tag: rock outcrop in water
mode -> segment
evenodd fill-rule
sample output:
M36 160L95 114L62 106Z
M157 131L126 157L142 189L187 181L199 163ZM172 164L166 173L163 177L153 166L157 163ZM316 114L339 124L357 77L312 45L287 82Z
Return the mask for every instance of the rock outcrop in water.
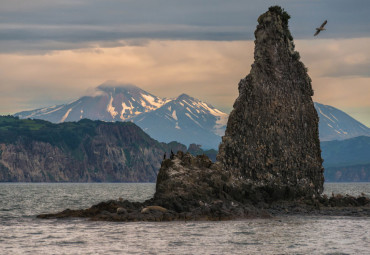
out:
M234 105L218 157L220 162L214 163L205 156L195 156L179 152L171 158L163 161L157 178L156 191L153 198L142 203L114 200L99 204L85 210L67 210L60 213L39 215L40 218L86 217L95 220L129 221L142 220L158 221L165 220L216 220L255 217L266 217L270 215L285 214L363 215L370 216L369 198L364 197L334 196L330 198L320 195L323 189L323 172L318 135L318 117L311 98L313 93L308 75L304 66L299 60L298 53L294 51L294 47L287 23L290 16L279 7L273 7L259 18L256 33L255 61L250 74L239 83L240 94Z
M229 174L221 169L219 164L213 163L206 155L193 156L189 153L184 154L180 150L173 158L164 160L159 171L156 186L156 191L154 197L142 203L138 203L126 201L110 201L101 203L84 210L66 210L60 213L39 215L38 218L50 218L83 217L95 220L130 221L134 221L138 220L147 221L178 220L222 220L238 218L267 217L269 216L268 212L262 208L257 208L250 203L242 203L237 201L232 195L227 192L232 180Z
M263 198L259 201L257 197L247 196L249 190L241 191L234 188L236 180L227 172L222 169L220 164L211 162L207 156L193 156L187 153L178 152L173 159L164 160L159 172L155 196L143 203L133 202L121 199L102 202L87 209L77 210L67 210L54 214L41 214L38 219L79 217L93 220L114 221L161 221L184 220L225 220L245 218L268 217L276 215L292 215L296 214L303 215L330 215L353 216L370 216L369 198L363 197L338 196L311 198L303 198L293 201L282 200L266 203Z
M294 50L294 44L288 28L288 21L289 15L279 7L272 7L269 11L257 18L259 23L255 32L255 59L250 72L239 84L239 96L234 104L234 108L229 117L226 132L219 149L218 159L222 164L224 169L241 178L244 182L249 184L252 190L263 192L264 196L278 196L275 198L293 198L303 196L319 195L323 190L324 179L318 130L318 117L311 97L313 93L311 82L304 64L299 61L299 53Z

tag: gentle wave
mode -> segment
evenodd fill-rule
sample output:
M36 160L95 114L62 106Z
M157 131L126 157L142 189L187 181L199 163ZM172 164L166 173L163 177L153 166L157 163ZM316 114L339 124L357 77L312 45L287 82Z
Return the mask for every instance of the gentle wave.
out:
M140 201L150 198L153 194L155 189L155 184L130 184L124 183L104 184L15 184L2 183L0 187L0 253L5 254L368 254L370 250L370 240L368 232L370 228L370 218L336 217L291 216L277 218L214 222L138 222L121 223L109 222L94 222L81 219L55 220L41 220L34 218L37 214L63 210L67 208L75 209L80 208L85 208L102 201L119 198ZM358 195L362 193L370 194L370 183L352 184L325 184L325 193L329 195L336 193Z

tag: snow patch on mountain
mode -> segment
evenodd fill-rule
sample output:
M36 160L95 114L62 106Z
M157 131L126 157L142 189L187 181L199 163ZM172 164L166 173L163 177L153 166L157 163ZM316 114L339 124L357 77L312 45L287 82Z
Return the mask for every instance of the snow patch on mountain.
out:
M115 106L114 108L112 104L113 102L113 97L114 96L110 95L110 100L107 106L107 110L111 115L114 120L115 116L119 113L115 111Z
M65 106L66 105L56 105L54 106L49 107L33 110L34 111L30 111L22 112L25 114L19 114L18 116L21 118L32 118L35 116L44 115L55 112L59 110Z
M133 114L133 110L134 108L132 104L131 103L130 101L129 104L130 102L130 106L126 105L126 103L124 102L122 102L122 108L120 118L121 120L125 120L124 116L122 115L124 114L128 114L132 115ZM134 113L135 115L137 114L135 113Z
M176 111L175 109L172 113L172 118L176 120L178 120L176 113Z
M193 119L189 113L185 113L186 117L187 116L192 120L199 126L201 127L201 124L197 121Z
M336 122L329 117L329 116L324 113L323 112L319 106L317 106L317 109L320 111L318 112L332 122L334 123Z
M141 94L144 99L152 106L152 110L155 109L159 108L160 107L164 104L163 100L158 100L158 97L157 99L150 95L146 94Z
M370 129L350 116L344 112L338 109L331 106L325 105L318 103L314 103L317 112L319 116L319 135L321 141L342 140L351 138L359 136L370 136Z
M338 120L331 112L330 114L337 122Z
M65 120L68 116L72 110L72 108L70 108L65 114L59 122L64 122Z

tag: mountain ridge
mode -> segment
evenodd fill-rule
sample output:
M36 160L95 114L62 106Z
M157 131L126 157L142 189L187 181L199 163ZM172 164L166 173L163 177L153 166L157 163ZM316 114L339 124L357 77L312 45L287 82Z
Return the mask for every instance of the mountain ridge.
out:
M84 118L93 120L114 121L131 121L135 123L139 126L153 138L163 142L177 141L188 145L192 143L202 144L205 149L217 148L226 126L227 118L227 114L219 110L207 103L183 93L176 98L160 98L133 85L121 85L104 83L97 87L95 93L90 96L84 96L68 104L61 105L37 109L32 111L25 111L14 114L14 116L25 119L29 118L46 120L55 123L61 123L69 121L78 121ZM166 125L166 129L162 128Z
M187 145L194 143L202 145L204 149L217 149L225 130L229 115L214 107L210 104L202 101L184 93L175 98L164 98L158 97L132 84L117 85L111 82L99 85L93 95L82 97L70 103L28 111L19 112L13 115L22 118L42 119L56 123L71 121L77 121L84 118L107 121L133 121L153 138L164 142L177 141ZM362 135L370 136L370 129L344 112L334 107L315 102L314 106L319 116L319 133L321 141L342 140Z
M202 144L204 148L217 148L221 136L224 132L227 120L227 114L222 112L208 104L185 94L181 94L178 98L168 102L161 107L153 111L145 113L133 118L133 122L139 126L150 135L161 141L166 142L175 140L185 144L190 144L194 143L198 144Z
M165 153L169 155L171 150L175 152L179 150L185 151L186 147L181 144L174 142L168 144L159 142L153 139L134 123L128 122L107 122L84 119L78 122L68 122L56 124L41 120L23 120L10 116L0 116L0 182L138 182L152 182L156 180L157 173Z
M324 173L326 181L337 182L370 182L370 137L364 136L360 136L344 140L327 141L321 142L322 156L324 160L323 165L325 169Z
M346 113L332 106L322 104L315 102L314 104L320 120L319 126L320 130L321 141L344 140L360 136L370 136L370 128L369 128Z

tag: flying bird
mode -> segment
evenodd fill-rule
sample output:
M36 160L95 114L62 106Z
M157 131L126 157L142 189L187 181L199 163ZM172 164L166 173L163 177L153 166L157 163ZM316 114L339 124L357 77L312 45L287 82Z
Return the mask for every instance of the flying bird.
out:
M327 23L327 20L325 20L319 28L316 28L316 32L315 32L314 36L317 36L321 31L326 30L324 27Z

